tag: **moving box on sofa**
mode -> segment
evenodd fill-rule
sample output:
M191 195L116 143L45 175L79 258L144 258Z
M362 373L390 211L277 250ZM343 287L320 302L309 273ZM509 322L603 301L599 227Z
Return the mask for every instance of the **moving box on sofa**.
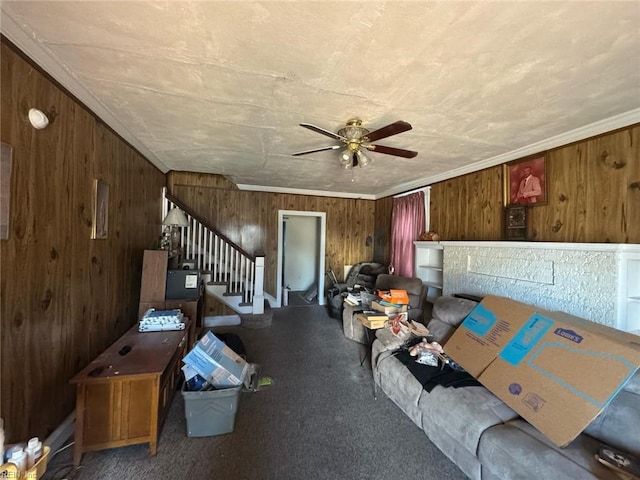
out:
M550 312L502 297L487 296L467 317L445 345L445 352L483 384L488 389L559 446L566 446L593 420L632 376L640 364L640 337L560 312Z

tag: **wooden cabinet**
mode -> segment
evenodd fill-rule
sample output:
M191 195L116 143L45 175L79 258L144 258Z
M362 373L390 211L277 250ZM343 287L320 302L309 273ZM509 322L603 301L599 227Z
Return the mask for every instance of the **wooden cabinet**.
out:
M188 321L186 330L159 332L138 332L136 325L70 380L77 386L74 464L79 465L83 452L143 443L149 443L150 453L156 455L159 431L167 414L169 406L181 379L181 361L187 352L187 342L195 323Z
M440 243L431 241L414 241L415 255L415 276L422 280L427 289L427 301L432 302L438 297L442 295L443 279L443 247Z
M159 310L170 309L180 309L184 315L194 322L193 337L189 339L189 346L193 344L203 325L204 303L203 285L200 285L198 299L179 299L165 300L166 294L167 271L169 266L169 259L168 252L164 250L144 250L140 292L140 299L138 315L138 319L141 319L145 312L152 308Z

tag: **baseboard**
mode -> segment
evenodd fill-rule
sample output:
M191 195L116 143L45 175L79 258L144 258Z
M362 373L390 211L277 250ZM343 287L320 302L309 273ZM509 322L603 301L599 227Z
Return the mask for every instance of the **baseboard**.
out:
M204 317L203 325L205 328L209 328L221 326L232 326L241 324L241 320L239 315L223 315L221 316L208 316Z
M52 454L56 452L66 444L73 435L75 428L75 410L45 439L44 444L50 447Z

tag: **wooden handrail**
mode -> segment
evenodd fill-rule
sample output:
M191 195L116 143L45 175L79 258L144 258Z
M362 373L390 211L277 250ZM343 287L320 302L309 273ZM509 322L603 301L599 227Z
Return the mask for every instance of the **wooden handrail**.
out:
M165 198L177 206L190 216L206 227L246 257L255 262L256 256L262 256L247 252L245 250L216 229L212 227L200 216L175 197L167 192L165 194Z

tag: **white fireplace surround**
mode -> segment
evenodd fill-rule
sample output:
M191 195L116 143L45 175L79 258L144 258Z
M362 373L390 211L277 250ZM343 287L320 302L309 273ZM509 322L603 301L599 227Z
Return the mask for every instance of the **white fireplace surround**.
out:
M480 296L489 294L507 297L548 310L558 310L626 331L640 331L640 244L626 244L475 241L443 241L443 295L466 293Z

